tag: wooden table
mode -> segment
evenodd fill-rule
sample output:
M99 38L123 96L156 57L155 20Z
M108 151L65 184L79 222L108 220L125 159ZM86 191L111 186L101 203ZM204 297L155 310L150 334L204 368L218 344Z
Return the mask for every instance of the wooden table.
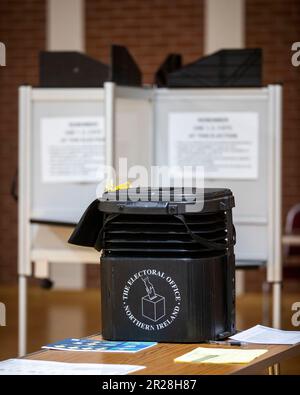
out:
M174 363L174 358L178 357L200 346L213 348L218 346L199 344L160 343L155 346L143 351L134 354L124 353L82 352L63 351L51 350L44 350L25 356L29 359L51 361L75 363L90 363L125 364L146 366L146 368L135 373L139 375L217 375L244 374L260 374L266 372L266 369L284 360L300 354L300 344L292 346L280 345L249 345L241 347L244 349L268 349L268 352L257 358L252 362L248 364L200 364ZM93 339L101 339L101 336L92 336Z

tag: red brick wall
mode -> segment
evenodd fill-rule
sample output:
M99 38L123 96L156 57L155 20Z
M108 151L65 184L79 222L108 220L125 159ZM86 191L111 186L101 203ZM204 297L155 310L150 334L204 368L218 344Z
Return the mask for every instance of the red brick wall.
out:
M183 55L185 63L194 60L202 55L203 47L203 0L86 0L86 48L88 54L105 62L109 63L109 52L111 44L119 44L127 46L137 62L143 73L145 83L152 83L154 73L167 55L172 52L178 52Z
M12 283L16 281L17 265L17 205L10 195L11 182L17 167L18 143L18 86L22 84L38 84L38 51L45 48L45 0L0 0L0 41L6 45L6 67L0 67L0 283Z
M293 67L291 63L291 46L293 42L300 41L300 0L246 0L246 45L249 47L259 47L263 48L264 60L264 83L283 82L283 185L283 221L285 221L286 214L289 208L296 203L300 202L300 68Z

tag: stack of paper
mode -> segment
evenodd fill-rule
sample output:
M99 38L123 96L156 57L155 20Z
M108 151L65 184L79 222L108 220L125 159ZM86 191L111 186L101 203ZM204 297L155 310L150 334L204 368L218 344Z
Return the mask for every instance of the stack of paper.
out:
M255 326L230 337L232 339L239 341L252 343L265 344L287 344L285 345L295 344L300 342L300 331L286 331L267 327L259 325Z
M144 366L109 364L99 364L77 363L48 362L37 360L15 359L11 359L6 361L0 362L0 375L125 375L136 371L145 368Z
M257 357L269 351L264 349L249 350L241 349L226 348L198 347L192 351L182 356L175 359L175 362L201 363L225 364L234 363L246 363L250 362Z
M87 339L72 338L68 338L42 347L42 348L47 349L52 349L68 351L73 351L106 352L127 352L134 353L139 351L144 350L157 344L156 342L137 342L127 341L129 342L121 341L110 341Z

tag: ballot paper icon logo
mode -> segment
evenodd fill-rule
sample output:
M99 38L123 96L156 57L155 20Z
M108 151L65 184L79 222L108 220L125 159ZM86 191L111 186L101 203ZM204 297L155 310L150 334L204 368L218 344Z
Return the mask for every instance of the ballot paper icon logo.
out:
M166 301L164 297L156 293L153 285L147 276L141 278L144 283L147 293L141 300L142 306L142 316L156 322L163 318L166 314Z

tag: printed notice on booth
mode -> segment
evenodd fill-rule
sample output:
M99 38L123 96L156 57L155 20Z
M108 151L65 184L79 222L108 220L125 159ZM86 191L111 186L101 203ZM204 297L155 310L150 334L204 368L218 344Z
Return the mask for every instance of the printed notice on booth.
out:
M203 166L206 179L256 179L258 176L258 143L259 123L258 114L253 112L175 112L169 114L169 125L168 129L169 147L168 158L169 156L169 166Z
M101 176L105 163L105 141L104 122L103 117L77 117L43 118L41 121L41 149L42 181L45 183L88 183L101 181Z

